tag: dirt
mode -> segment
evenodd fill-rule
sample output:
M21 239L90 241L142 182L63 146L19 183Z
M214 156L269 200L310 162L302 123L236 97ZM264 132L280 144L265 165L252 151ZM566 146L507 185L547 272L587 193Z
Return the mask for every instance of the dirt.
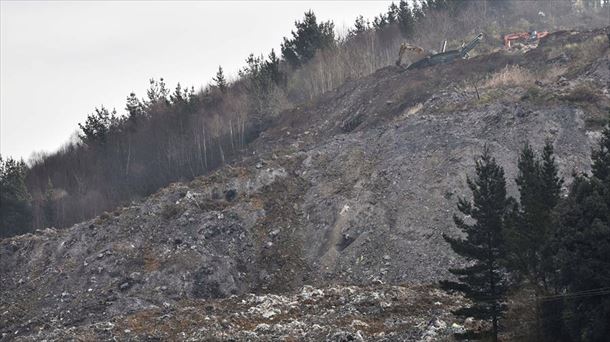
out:
M435 340L448 338L463 322L456 321L449 313L462 299L439 293L434 284L448 276L447 269L464 263L446 245L441 235L457 233L452 221L458 196L468 196L465 177L474 170L474 159L486 144L505 169L511 194L515 195L516 158L525 140L539 150L546 139L552 139L562 174L569 181L573 171L588 171L591 148L599 135L601 120L610 107L607 29L552 34L527 53L501 51L448 65L407 72L391 65L359 80L352 80L309 104L285 113L243 152L244 158L188 183L176 183L143 200L64 230L47 229L0 241L0 332L2 340L324 340L341 341L374 340ZM531 73L536 81L485 88L485 80L503 71L507 65L517 65Z

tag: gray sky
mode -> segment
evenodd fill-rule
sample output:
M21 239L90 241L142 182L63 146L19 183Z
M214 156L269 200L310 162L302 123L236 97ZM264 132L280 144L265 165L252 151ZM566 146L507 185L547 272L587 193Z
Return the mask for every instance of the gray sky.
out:
M357 16L361 14L370 19L387 8L391 1L282 1L205 2L145 1L124 2L114 1L101 2L86 1L68 2L0 1L0 151L2 155L27 159L35 151L54 151L67 141L87 115L102 104L123 114L126 96L134 90L140 99L145 96L149 78L163 77L172 90L178 81L184 86L193 86L197 89L211 80L220 64L229 77L235 77L250 53L267 55L273 47L278 53L282 37L289 36L296 19L301 19L305 10L312 9L320 20L333 20L339 32L351 26Z

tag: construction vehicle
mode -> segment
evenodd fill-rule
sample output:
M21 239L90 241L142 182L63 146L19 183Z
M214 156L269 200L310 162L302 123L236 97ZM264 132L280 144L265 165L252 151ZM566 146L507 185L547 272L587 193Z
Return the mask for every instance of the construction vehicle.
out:
M457 59L465 59L469 57L468 53L472 50L479 44L483 37L483 33L479 33L474 39L467 44L462 46L460 49L451 50L429 55L418 61L410 65L405 69L409 70L423 68L434 65L439 64L451 63ZM445 48L445 44L443 44L443 49Z
M508 49L512 48L511 43L515 42L520 41L530 44L537 41L542 38L547 36L550 33L547 31L537 32L536 30L531 32L520 32L510 33L503 36L504 47Z
M396 60L396 65L399 66L401 65L404 55L409 51L413 52L417 55L424 55L426 51L422 48L418 46L413 45L406 43L402 43L399 50L399 56L397 62Z

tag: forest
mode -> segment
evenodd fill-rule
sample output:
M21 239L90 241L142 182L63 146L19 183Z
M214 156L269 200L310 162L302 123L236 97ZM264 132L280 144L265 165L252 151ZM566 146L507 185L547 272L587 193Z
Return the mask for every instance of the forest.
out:
M171 88L164 79L151 79L145 97L128 94L123 112L103 107L95 108L83 123L78 124L79 134L54 153L34 154L26 163L5 156L1 167L0 236L9 236L47 227L66 227L142 198L172 182L188 180L214 169L246 150L249 143L281 113L293 107L314 101L317 96L337 87L345 81L367 75L394 62L400 43L405 40L433 50L443 38L456 45L470 33L483 31L488 37L481 51L489 51L502 44L499 33L505 30L527 30L531 27L542 26L554 29L577 26L579 22L570 2L547 2L525 3L504 0L466 1L429 0L412 3L403 1L390 5L387 11L370 20L359 16L349 31L339 35L330 21L319 21L312 11L307 12L281 44L281 52L270 51L268 56L248 56L237 80L228 83L221 65L214 80L200 90L178 84ZM608 1L584 1L589 21L603 23Z

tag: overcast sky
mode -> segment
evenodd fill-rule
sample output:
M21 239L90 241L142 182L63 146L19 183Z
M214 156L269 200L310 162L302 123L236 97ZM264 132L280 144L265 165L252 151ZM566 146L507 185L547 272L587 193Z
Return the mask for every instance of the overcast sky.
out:
M320 20L333 20L339 32L351 26L357 16L361 14L370 19L387 8L391 1L256 1L230 2L163 1L103 2L83 1L69 2L47 1L0 1L1 44L0 49L0 153L4 156L28 159L33 151L54 151L67 141L94 108L103 105L123 113L126 96L133 91L141 98L145 96L149 78L163 77L173 90L178 81L184 86L193 86L197 89L210 81L220 64L228 76L235 77L250 53L267 55L273 47L278 51L283 36L289 36L296 19L301 19L305 10L312 9Z

